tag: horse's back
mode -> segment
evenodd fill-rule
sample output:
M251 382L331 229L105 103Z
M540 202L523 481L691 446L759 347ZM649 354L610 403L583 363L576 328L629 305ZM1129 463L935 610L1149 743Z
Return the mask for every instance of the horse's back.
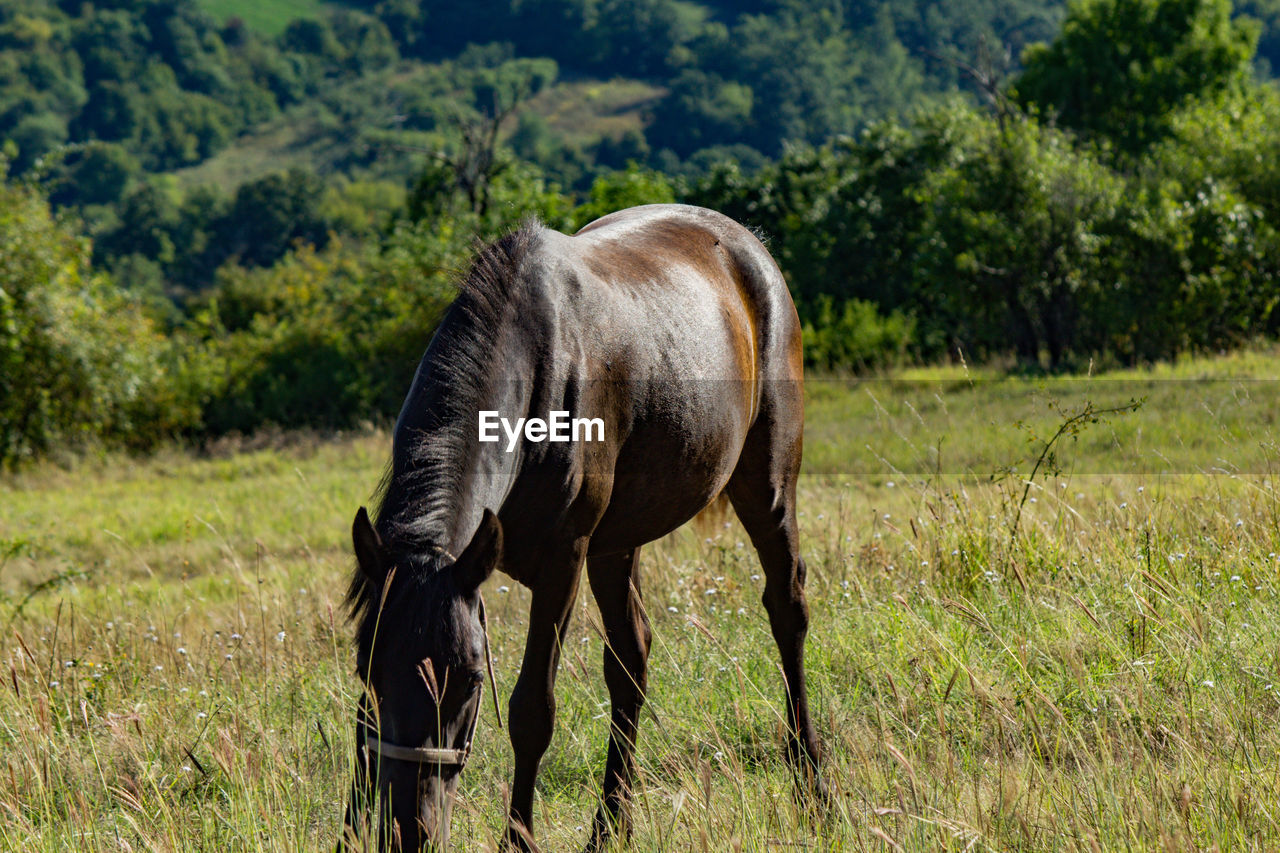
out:
M675 350L699 351L732 336L732 360L701 351L684 375L715 376L727 379L754 379L762 376L799 378L800 333L799 322L782 274L761 241L744 226L716 211L685 205L648 205L617 212L590 223L567 240L602 287L602 302L618 309L614 319L641 318L631 340L650 341L667 337L653 328L658 321L670 324Z
M612 440L601 446L578 448L589 472L583 481L607 484L606 506L592 541L593 552L623 549L657 538L691 518L719 494L731 475L761 409L799 406L800 331L794 308L779 268L758 239L739 223L712 211L680 205L656 205L626 210L595 221L570 238L547 231L535 263L557 311L553 336L562 339L558 351L573 354L561 371L588 381L583 401L590 410L603 412Z

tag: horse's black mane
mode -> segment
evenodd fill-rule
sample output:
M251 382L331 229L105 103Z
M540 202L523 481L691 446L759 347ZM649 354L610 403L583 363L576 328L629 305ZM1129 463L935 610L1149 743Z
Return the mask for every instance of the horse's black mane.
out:
M430 348L437 354L431 366L431 378L447 391L433 398L425 423L415 428L419 436L396 434L397 443L409 443L400 471L390 461L373 496L376 524L402 579L408 570L420 577L431 574L447 560L439 522L455 493L465 460L448 450L461 444L461 432L474 422L473 403L490 371L495 344L512 301L513 288L519 284L518 266L542 225L530 218L517 230L479 249L468 273L459 284L459 294L441 320ZM357 564L352 574L346 598L352 619L359 624L360 649L371 641L381 588L371 583Z

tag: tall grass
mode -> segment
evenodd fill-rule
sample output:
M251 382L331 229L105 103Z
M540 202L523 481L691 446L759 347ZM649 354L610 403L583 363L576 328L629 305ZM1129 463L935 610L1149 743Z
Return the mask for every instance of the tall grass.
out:
M1280 844L1280 652L1276 568L1280 563L1280 497L1268 466L1271 418L1257 381L1152 385L1139 412L1095 425L1062 450L1058 475L1036 479L1013 537L1012 524L1034 456L1061 417L1031 384L933 375L907 377L934 396L932 414L911 394L869 394L867 385L812 383L802 523L812 617L807 664L835 804L819 815L797 799L782 756L781 676L762 605L759 565L736 521L709 532L683 531L644 550L641 572L654 633L649 700L640 733L635 850L812 849L1272 849ZM6 621L0 653L0 849L319 850L335 841L349 776L356 679L340 598L349 567L349 517L373 488L389 444L385 433L325 441L304 439L202 459L175 452L136 462L120 457L31 471L0 485L0 618ZM549 850L579 847L586 839L604 761L608 708L598 616L584 585L559 672L557 732L540 774L536 832ZM511 752L487 702L452 828L460 849L492 849L501 831ZM485 590L503 700L518 672L528 594L500 575ZM1275 360L1185 365L1183 376L1267 373ZM869 446L885 461L851 464L839 449ZM989 458L1019 471L992 480ZM890 458L893 442L923 455ZM1195 401L1220 400L1202 419ZM1048 391L1066 412L1077 401ZM927 464L939 440L944 464ZM1137 450L1115 436L1141 437Z

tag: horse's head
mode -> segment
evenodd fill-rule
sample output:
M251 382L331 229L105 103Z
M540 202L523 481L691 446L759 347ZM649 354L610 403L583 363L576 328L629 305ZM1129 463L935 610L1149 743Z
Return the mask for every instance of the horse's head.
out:
M502 552L502 529L497 517L488 509L470 543L456 559L444 552L436 558L443 564L433 572L413 572L400 567L361 507L353 525L353 541L368 603L358 637L357 666L365 687L357 719L357 777L347 821L353 829L363 821L370 804L378 802L378 848L398 850L443 849L447 846L451 807L479 714L488 652L479 586L497 568Z

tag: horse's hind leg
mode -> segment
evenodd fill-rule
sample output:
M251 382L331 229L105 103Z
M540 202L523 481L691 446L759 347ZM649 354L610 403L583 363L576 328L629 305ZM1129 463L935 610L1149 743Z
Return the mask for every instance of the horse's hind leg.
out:
M630 826L626 811L634 776L634 753L639 714L645 697L647 662L651 638L650 626L641 601L637 568L639 548L622 554L590 557L587 562L588 578L599 607L605 631L604 673L612 704L610 741L603 785L603 800L595 818L588 852L602 848L614 834L629 838Z
M796 489L801 457L801 403L797 382L793 400L789 392L782 401L766 398L764 407L753 426L726 491L761 560L766 578L763 600L781 657L789 716L788 757L804 782L825 798L826 789L819 772L819 748L808 705L803 656L808 623L808 610L804 588L807 568L800 556L796 515Z

